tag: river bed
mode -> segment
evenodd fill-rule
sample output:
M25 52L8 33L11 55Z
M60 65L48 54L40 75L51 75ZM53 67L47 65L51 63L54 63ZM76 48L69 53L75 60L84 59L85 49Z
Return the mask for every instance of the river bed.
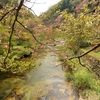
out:
M37 60L37 64L39 62L41 62L41 65L36 67L29 72L24 76L20 77L13 77L5 78L0 80L0 100L79 100L79 99L76 93L73 88L70 84L70 83L66 81L65 73L62 71L61 66L62 65L57 66L60 62L58 60L58 55L52 52L50 52L48 51L43 57Z

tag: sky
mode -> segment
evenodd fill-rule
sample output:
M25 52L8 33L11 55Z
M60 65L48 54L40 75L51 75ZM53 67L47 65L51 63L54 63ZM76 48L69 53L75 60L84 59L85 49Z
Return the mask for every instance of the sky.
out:
M31 0L31 2L35 2L34 6L32 8L37 16L39 16L41 13L46 11L52 6L62 0ZM31 7L33 3L27 3L26 5L29 7Z

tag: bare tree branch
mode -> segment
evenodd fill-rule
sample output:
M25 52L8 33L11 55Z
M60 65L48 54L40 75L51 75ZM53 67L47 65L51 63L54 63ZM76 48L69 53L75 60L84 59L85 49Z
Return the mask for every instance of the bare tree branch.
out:
M100 47L100 43L98 44L94 47L88 51L84 53L81 55L69 58L68 60L71 60L75 58L80 58L86 55L91 52Z
M9 39L9 44L7 54L5 58L3 63L5 68L6 68L6 61L10 52L11 46L11 42L12 36L14 32L15 26L19 13L20 10L24 2L24 0L21 0L19 5L17 9L16 10L15 18L11 28L12 28L11 33Z
M0 21L4 19L8 14L16 9L16 7L13 8L4 14L0 19Z
M33 9L32 8L36 2L36 0L33 2L30 1L32 0L26 0L26 2L33 3L31 7L27 7L27 6L23 4L23 6L27 8L31 11L32 11L35 16L38 17L35 13Z
M81 62L81 60L80 59L84 56L91 52L100 47L100 43L98 44L88 51L82 54L83 55L76 56L69 58L63 59L65 60L61 63L55 66L56 67L65 63L69 60L75 59L78 58L80 65L84 66Z
M44 45L44 44L37 40L37 39L31 31L26 27L25 28L25 24L24 26L20 21L17 20L18 23L24 28L31 34L32 34L32 35L35 40L36 41L40 44L43 45Z
M11 12L15 10L16 12L15 13L15 17L11 27L11 32L9 37L9 41L7 53L4 59L3 64L4 68L8 68L6 66L6 62L10 52L11 48L11 43L12 37L14 33L16 21L18 23L30 33L31 33L33 37L35 40L36 41L40 44L42 45L46 45L44 44L37 40L37 39L31 31L27 28L19 21L18 20L19 12L21 9L24 3L24 0L21 0L18 7L16 7L10 10L3 15L0 19L0 21L4 18ZM31 8L30 9L33 11ZM32 7L33 7L33 6L32 5Z
M40 44L42 45L46 45L44 44L37 40L37 39L31 31L27 28L19 21L18 20L19 12L21 9L24 3L24 0L21 0L18 7L15 7L4 14L0 19L0 21L4 18L11 12L15 10L16 10L15 15L15 17L13 23L11 27L11 33L9 38L9 42L6 58L5 56L3 63L5 69L6 67L6 61L9 55L11 47L11 43L12 37L14 33L15 27L16 22L17 22L23 27L30 33L31 33L33 37L35 40L36 41ZM34 11L31 9L33 7L34 3L30 9L30 10Z
M33 9L30 8L25 5L23 5L24 7L33 12L33 14L37 17L38 17L35 13Z
M32 9L35 4L45 4L45 2L41 3L36 3L36 0L33 2L30 1L32 0L26 0L26 4L28 1L28 3L32 3L32 6L31 7L27 7L26 5L23 6L29 9L29 10L33 12L36 17L38 17L35 13L33 9Z
M45 4L47 2L40 3L36 3L36 0L35 2L27 1L26 2L37 4Z
M32 10L32 8L36 2L36 0L35 0L32 5L31 8Z

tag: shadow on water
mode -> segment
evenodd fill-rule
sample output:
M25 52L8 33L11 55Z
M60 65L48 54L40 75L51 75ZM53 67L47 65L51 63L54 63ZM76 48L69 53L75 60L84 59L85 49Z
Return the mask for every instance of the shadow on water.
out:
M38 66L29 72L26 76L20 77L13 77L2 79L0 81L0 100L79 100L73 88L71 87L69 83L65 81L65 78L64 73L61 69L61 66L54 67L58 64L59 64L58 60L58 56L52 52L48 52L45 57L39 59L37 62L41 62L42 64L39 66Z

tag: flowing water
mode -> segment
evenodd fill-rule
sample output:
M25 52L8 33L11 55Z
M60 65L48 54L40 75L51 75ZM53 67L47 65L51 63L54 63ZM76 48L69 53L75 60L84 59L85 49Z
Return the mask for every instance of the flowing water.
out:
M74 90L70 84L64 80L66 80L65 74L62 70L60 65L56 67L57 64L59 64L58 57L55 53L51 52L48 52L44 57L40 58L37 62L41 62L41 65L36 67L24 76L20 77L14 77L2 78L0 81L0 100L79 100Z

